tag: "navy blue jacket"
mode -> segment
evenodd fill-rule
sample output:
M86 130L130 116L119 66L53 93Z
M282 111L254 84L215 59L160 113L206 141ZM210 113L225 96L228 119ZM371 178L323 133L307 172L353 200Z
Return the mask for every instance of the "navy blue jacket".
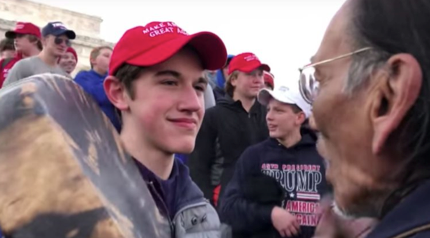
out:
M202 191L197 186L190 178L188 168L179 160L175 158L171 176L166 180L162 180L137 160L136 163L144 180L151 184L150 191L160 211L167 217L172 219L180 209L194 203L203 201L204 199Z
M121 125L120 121L119 116L113 105L109 100L104 90L103 83L107 75L101 75L93 70L88 71L82 71L77 74L74 81L82 87L87 93L91 95L96 102L97 102L101 109L110 120L119 133Z
M142 177L146 183L156 205L162 216L156 219L163 218L168 219L172 237L179 238L191 237L200 238L218 238L221 236L220 221L216 211L203 196L202 192L190 178L188 169L179 159L174 159L174 163L171 174L167 180L163 180L158 177L142 164L135 160L141 173Z
M325 178L325 171L323 159L319 155L316 150L316 137L308 130L302 130L302 138L300 142L289 148L284 147L277 140L272 138L250 147L244 152L236 165L234 176L227 187L219 210L221 220L230 225L236 233L248 233L243 237L249 237L263 230L273 227L271 221L271 212L274 206L280 206L285 208L291 213L295 215L301 227L301 237L312 237L318 221L317 209L319 205L320 198L327 192L329 188ZM257 174L263 174L275 179L283 190L285 195L280 200L278 204L270 204L254 201L245 193L245 189L250 186L249 184ZM263 186L260 193L267 193Z
M430 180L426 181L408 196L383 218L373 231L366 238L392 238L418 227L425 225L430 225ZM430 230L428 229L404 237L411 238L430 238Z

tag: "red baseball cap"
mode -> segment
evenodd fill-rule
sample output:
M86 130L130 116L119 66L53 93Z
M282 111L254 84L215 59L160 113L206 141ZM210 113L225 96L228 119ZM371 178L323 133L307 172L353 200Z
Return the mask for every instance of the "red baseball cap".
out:
M269 72L270 71L270 67L266 64L262 64L256 55L252 53L246 52L248 53L243 53L236 56L231 60L229 66L228 70L228 74L231 74L233 71L238 70L242 72L249 73L258 68L262 68L264 70Z
M71 53L75 58L77 64L78 61L78 57L76 51L73 49L75 48L69 47L66 49L66 53ZM58 59L58 62L60 62L61 58L60 56Z
M74 48L70 47L69 46L66 50L66 52L71 53L75 58L76 62L78 62L78 57L76 52Z
M138 26L128 30L124 34L115 46L111 58L109 66L109 74L113 75L120 66L125 63L133 65L144 66L152 66L163 62L171 57L186 45L190 45L196 50L202 61L204 69L209 70L217 70L224 66L227 59L227 53L226 48L222 40L216 34L209 32L201 32L190 35L173 22L152 22L144 26Z
M267 71L264 71L264 82L269 84L273 89L274 87L274 75L271 73Z
M25 22L17 22L14 30L8 31L5 33L5 37L7 38L11 38L11 39L15 38L17 34L24 34L33 35L40 39L41 37L41 32L39 27L31 23Z

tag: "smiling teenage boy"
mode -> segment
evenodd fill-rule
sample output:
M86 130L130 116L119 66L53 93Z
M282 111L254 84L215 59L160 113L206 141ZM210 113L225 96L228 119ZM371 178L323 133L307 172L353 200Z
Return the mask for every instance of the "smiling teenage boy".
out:
M63 56L65 54L66 50L71 44L71 40L76 38L75 32L69 29L61 22L49 22L42 30L42 39L43 49L38 55L21 60L14 65L8 73L3 85L6 86L33 75L45 73L50 73L63 75L69 78L71 76L58 66L58 58Z
M325 177L325 169L323 160L316 150L316 136L313 132L302 127L303 123L311 115L311 105L304 100L296 85L290 85L293 87L281 86L273 90L264 89L259 92L258 99L261 104L267 107L266 119L270 136L267 140L247 148L242 154L236 165L233 177L225 190L225 195L219 209L221 218L230 225L235 233L235 238L244 237L250 238L263 237L284 237L307 238L314 237L315 228L318 222L318 208L321 197L329 190Z
M215 209L204 199L203 194L190 178L188 168L173 157L175 153L189 154L194 148L196 137L204 115L204 93L207 83L203 70L213 70L223 67L227 57L226 49L221 39L213 33L203 32L190 35L172 22L152 22L144 26L140 26L127 30L113 50L109 67L109 75L104 82L104 88L109 99L121 113L123 123L120 137L126 150L135 160L146 183L161 213L170 221L173 237L220 237L220 223Z

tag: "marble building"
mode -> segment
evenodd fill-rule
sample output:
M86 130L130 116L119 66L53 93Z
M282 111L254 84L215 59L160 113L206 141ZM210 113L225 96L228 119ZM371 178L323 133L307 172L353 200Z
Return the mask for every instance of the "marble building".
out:
M73 46L77 52L79 59L77 67L74 73L75 74L81 70L85 70L89 69L89 54L94 47L105 45L113 47L114 43L107 42L100 37L100 28L102 21L100 17L88 15L55 7L50 6L26 0L0 0L0 37L4 36L5 31L14 28L16 21L21 21L32 22L42 28L47 22L60 20L69 28L74 30L78 36L73 42Z

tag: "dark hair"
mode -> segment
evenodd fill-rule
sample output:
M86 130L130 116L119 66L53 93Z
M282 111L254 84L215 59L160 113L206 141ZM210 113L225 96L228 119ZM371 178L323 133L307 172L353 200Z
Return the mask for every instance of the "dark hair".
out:
M428 170L430 166L430 160L426 157L430 156L430 110L430 19L430 0L416 0L412 1L398 0L357 0L351 8L352 17L351 26L352 34L351 38L357 48L372 46L372 50L355 55L351 67L349 84L362 85L368 80L370 75L358 77L350 76L359 73L358 67L361 63L361 71L373 67L377 68L385 64L388 58L394 54L405 53L412 55L420 64L423 76L421 89L417 99L399 126L389 137L390 150L401 153L400 155L408 158L409 168Z
M301 112L303 112L303 111L300 107L295 104L290 104L293 112L297 114Z
M134 89L132 83L140 77L143 73L145 69L144 67L131 65L126 63L122 65L115 71L113 76L117 78L120 82L124 84L125 88L131 99L134 99L135 95ZM119 131L120 132L122 128L122 116L121 112L118 108L114 107L114 110L115 114L118 118L121 124L121 127Z
M14 44L14 40L12 39L6 38L0 41L0 52L2 52L8 50L15 50Z
M33 35L28 35L28 38L30 42L36 42L36 45L37 47L40 51L43 50L43 46L41 40L37 37Z
M143 73L145 69L145 67L131 65L125 63L118 68L114 74L114 75L120 82L124 84L125 87L131 98L132 99L134 99L135 94L134 89L132 83L140 77Z

